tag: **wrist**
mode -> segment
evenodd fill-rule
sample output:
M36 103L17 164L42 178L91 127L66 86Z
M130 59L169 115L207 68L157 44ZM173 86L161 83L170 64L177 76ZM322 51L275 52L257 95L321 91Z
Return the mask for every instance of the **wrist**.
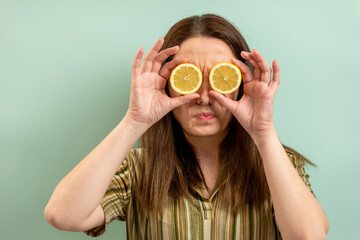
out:
M141 122L135 120L128 115L128 112L124 117L121 122L124 126L132 131L133 131L134 135L139 137L145 133L148 129L150 127L148 124Z
M271 142L277 139L278 139L277 133L273 125L270 129L265 130L256 132L256 133L251 134L251 136L253 140L259 149L263 144Z

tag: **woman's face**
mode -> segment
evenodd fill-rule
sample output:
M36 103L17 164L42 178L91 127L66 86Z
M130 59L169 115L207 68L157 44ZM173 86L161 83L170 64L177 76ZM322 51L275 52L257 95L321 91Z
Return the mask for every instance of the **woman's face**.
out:
M209 93L211 89L209 82L209 74L212 67L221 62L231 62L231 58L235 57L230 48L226 43L219 39L215 38L193 37L185 41L180 45L180 49L174 57L174 59L179 58L187 58L187 62L194 64L202 71L203 77L203 83L197 92L200 96L199 98L180 106L172 111L174 116L180 124L186 137L216 136L222 139L227 135L227 127L233 116L231 112L217 102ZM234 100L237 98L238 91L225 95L225 96ZM179 96L180 94L176 92L169 86L169 93L171 97Z

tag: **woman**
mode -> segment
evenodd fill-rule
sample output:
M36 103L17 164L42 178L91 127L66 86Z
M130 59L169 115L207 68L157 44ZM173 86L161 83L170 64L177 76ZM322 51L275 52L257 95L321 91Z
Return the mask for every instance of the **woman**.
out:
M45 217L54 227L69 231L82 231L91 236L103 234L109 223L115 219L127 221L127 239L325 239L328 229L328 221L321 207L312 193L304 167L304 162L311 163L293 150L280 144L273 123L273 102L280 80L279 67L276 60L272 63L273 74L271 78L271 69L263 57L255 50L251 51L237 29L226 20L216 15L207 14L183 19L174 25L163 39L159 39L141 62L145 50L140 48L133 62L131 91L129 108L125 116L116 128L58 184L45 210ZM208 80L210 69L219 62L231 62L239 67L243 75L243 82L238 91L231 94L223 95L211 90ZM184 62L195 64L201 69L204 79L202 86L195 94L181 96L166 84L172 69ZM141 148L130 150L141 136Z

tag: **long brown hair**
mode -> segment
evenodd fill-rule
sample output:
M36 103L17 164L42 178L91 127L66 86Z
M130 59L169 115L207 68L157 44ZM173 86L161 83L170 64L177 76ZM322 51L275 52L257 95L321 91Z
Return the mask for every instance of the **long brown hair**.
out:
M192 147L186 140L183 132L179 124L171 112L170 112L146 131L141 140L143 151L139 177L136 186L136 195L143 208L151 211L160 212L168 196L175 198L188 197L193 194L195 188L200 189L206 185L205 180ZM220 146L219 155L220 164L218 181L219 187L219 203L229 207L235 212L239 210L247 203L251 203L255 206L270 198L270 193L260 155L253 140L234 117L229 124L229 133L225 138ZM169 31L164 38L164 43L161 50L180 44L187 39L198 36L205 37L211 37L223 40L231 49L237 58L245 63L253 71L253 67L249 61L243 59L240 55L241 51L250 51L246 41L237 29L229 22L220 16L211 14L188 17L176 23ZM291 148L284 146L286 151L305 158ZM243 96L243 82L240 87L237 100ZM171 55L163 64L171 60Z

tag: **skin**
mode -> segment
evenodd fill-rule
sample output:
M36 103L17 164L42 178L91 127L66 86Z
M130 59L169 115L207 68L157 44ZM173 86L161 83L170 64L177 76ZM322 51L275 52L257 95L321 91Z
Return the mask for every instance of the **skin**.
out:
M204 197L210 198L215 187L219 172L219 162L218 155L219 145L228 133L228 125L233 115L227 108L219 103L209 92L211 89L209 82L209 75L212 67L221 62L230 62L235 56L228 45L221 40L214 38L193 37L187 40L182 43L179 50L174 57L173 60L184 59L188 62L197 65L203 74L203 82L197 93L199 97L176 108L172 111L174 116L182 127L185 137L193 146L199 162L200 168L202 169L206 183L209 189L204 188L201 190ZM237 98L238 90L230 94L224 95L224 97L233 100ZM171 98L182 96L169 87L169 93ZM202 118L196 115L203 113L215 114L209 118Z
M262 160L274 207L276 221L284 239L325 239L329 228L329 223L320 205L307 188L291 163L278 137L273 124L273 101L280 82L280 71L276 60L272 62L272 70L264 58L255 49L249 53L241 52L242 58L250 60L255 69L253 76L249 68L227 51L225 46L216 39L193 38L186 41L191 41L159 52L164 40L160 37L141 62L144 52L141 46L132 64L132 79L129 106L128 111L120 122L98 146L94 149L73 169L61 181L56 187L45 209L45 217L50 224L59 229L69 231L84 231L105 223L103 208L99 204L113 176L127 154L144 132L166 114L174 110L188 140L193 144L207 183L211 187L217 177L218 166L217 151L219 143L226 133L226 127L232 114L250 135L258 148ZM206 77L212 66L221 61L230 61L239 67L242 72L244 84L244 96L237 102L233 95L223 95L211 90L206 80L197 93L181 96L171 93L169 97L164 90L173 67L189 60L200 67ZM205 123L193 119L193 114L199 111L213 111L216 117ZM171 55L175 55L174 59L161 67L161 63ZM205 51L202 44L214 47ZM223 57L218 54L222 47ZM203 193L210 197L211 192Z
M227 132L226 127L233 115L250 135L256 144L261 155L274 206L277 223L284 239L326 239L329 223L320 205L307 188L290 162L285 151L282 146L276 132L273 122L273 106L274 98L280 83L280 70L276 60L272 62L272 70L264 58L255 50L249 53L241 52L242 57L249 60L255 68L254 76L247 66L235 58L229 47L219 39L195 37L182 43L174 59L187 58L188 62L195 64L200 68L204 76L203 84L197 93L201 96L173 110L174 115L180 123L189 142L193 144L206 182L211 190L215 185L215 180L218 175L218 161L217 156L219 144ZM208 81L208 75L212 66L221 61L231 62L238 66L243 74L244 88L244 96L236 102L236 94L224 95L211 90ZM193 117L195 112L212 111L216 113L216 117L204 123ZM179 95L170 89L170 96L179 98ZM203 191L203 196L211 197L211 192Z
M188 140L193 142L200 141L206 137L209 138L213 138L217 142L222 141L228 132L227 127L233 116L231 112L217 101L208 93L211 89L209 82L209 74L212 67L221 62L231 62L232 57L235 57L228 45L224 42L215 38L207 38L198 37L188 39L181 44L180 49L174 57L175 60L185 58L190 63L194 64L199 67L203 75L203 83L197 92L199 97L174 109L172 112L180 124ZM210 119L200 119L195 116L199 113L212 113L216 115ZM238 91L232 93L224 96L233 100L237 98ZM169 87L169 92L171 97L182 96Z

